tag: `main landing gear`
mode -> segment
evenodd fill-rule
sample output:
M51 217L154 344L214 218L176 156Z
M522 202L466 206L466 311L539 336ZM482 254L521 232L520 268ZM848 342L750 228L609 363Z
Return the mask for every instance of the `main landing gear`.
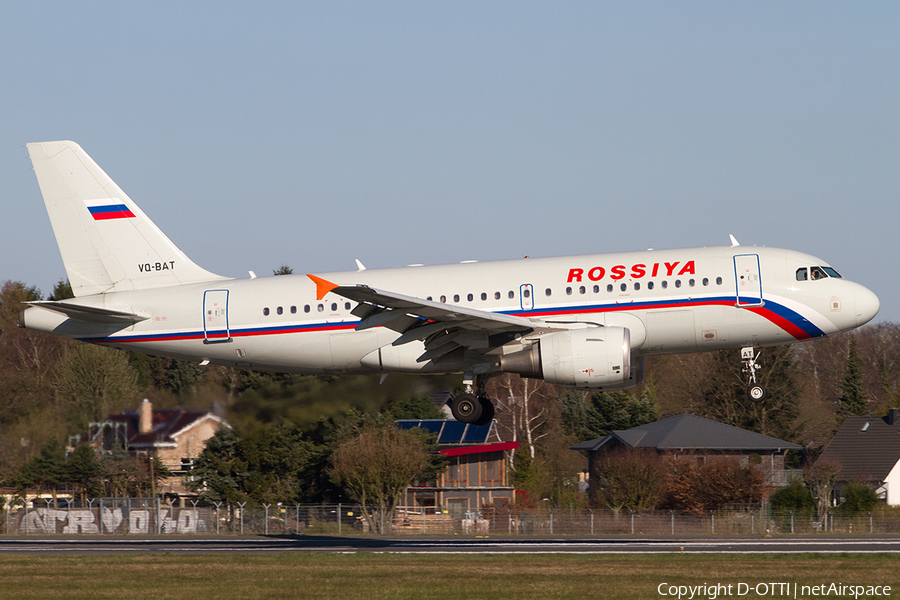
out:
M484 391L484 385L487 377L480 376L475 379L478 383L477 391L473 391L471 380L464 382L466 392L450 400L450 406L453 417L460 422L478 425L487 425L494 419L495 409L493 404Z
M749 378L748 397L755 402L761 402L766 399L768 393L765 387L761 384L757 383L756 372L761 368L757 361L761 353L755 353L754 347L746 347L741 349L741 355L743 366L742 372L749 374Z

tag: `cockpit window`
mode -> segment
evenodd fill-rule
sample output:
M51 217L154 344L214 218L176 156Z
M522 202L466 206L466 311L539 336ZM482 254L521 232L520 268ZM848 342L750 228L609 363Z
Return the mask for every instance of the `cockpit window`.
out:
M810 268L811 274L811 280L817 280L827 278L826 272L820 267L815 266Z
M807 281L808 279L815 280L824 279L829 277L834 278L841 278L841 276L836 270L831 267L825 266L814 266L810 267L804 267L797 269L796 274L797 281Z

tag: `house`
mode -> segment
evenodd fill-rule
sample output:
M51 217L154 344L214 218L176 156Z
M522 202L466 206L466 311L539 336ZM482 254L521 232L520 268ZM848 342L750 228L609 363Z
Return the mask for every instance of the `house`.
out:
M766 476L768 483L773 486L784 485L788 482L783 456L787 450L803 450L800 445L689 414L683 413L630 429L613 431L609 435L575 445L571 449L586 452L588 456L589 496L593 498L596 492L589 483L598 479L593 476L600 455L619 449L646 449L678 459L707 460L713 457L733 456L749 462L751 456L758 457L758 463Z
M105 421L91 424L89 438L90 442L98 451L109 452L116 446L124 447L128 453L155 456L172 473L171 477L163 480L160 492L177 496L183 499L189 492L182 483L182 477L186 475L205 447L205 443L222 427L230 427L223 419L209 412L188 411L181 409L155 410L149 400L144 399L138 410L109 416Z
M441 507L448 511L451 517L460 519L487 506L498 506L514 503L515 490L507 484L507 452L518 448L518 442L501 441L494 422L481 426L463 423L450 419L398 420L398 427L402 429L421 428L437 436L438 451L450 461L447 469L431 481L420 480L406 490L403 505L410 507Z
M873 486L878 494L888 505L900 505L900 409L890 409L885 417L859 416L849 417L845 420L832 440L816 462L831 462L840 466L835 492L838 496L843 486L852 481L866 482Z

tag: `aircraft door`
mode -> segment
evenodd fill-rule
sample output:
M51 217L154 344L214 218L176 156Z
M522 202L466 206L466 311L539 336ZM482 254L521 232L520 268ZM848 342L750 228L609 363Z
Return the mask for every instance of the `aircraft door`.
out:
M734 255L734 264L736 280L736 293L737 299L736 306L741 307L763 306L762 288L758 255L754 254Z
M532 310L534 307L533 288L532 284L522 284L520 287L520 305L523 310Z
M218 343L231 341L230 332L229 330L227 309L229 290L208 290L204 292L203 303L204 329L204 343Z

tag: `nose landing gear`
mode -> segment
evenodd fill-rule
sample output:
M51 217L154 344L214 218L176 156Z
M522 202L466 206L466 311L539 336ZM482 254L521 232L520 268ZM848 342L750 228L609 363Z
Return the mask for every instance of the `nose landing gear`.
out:
M749 386L747 392L750 399L755 402L761 402L766 399L768 392L765 387L757 382L756 372L761 368L757 361L762 352L756 354L753 347L746 347L741 349L741 355L743 366L742 372L749 374Z

